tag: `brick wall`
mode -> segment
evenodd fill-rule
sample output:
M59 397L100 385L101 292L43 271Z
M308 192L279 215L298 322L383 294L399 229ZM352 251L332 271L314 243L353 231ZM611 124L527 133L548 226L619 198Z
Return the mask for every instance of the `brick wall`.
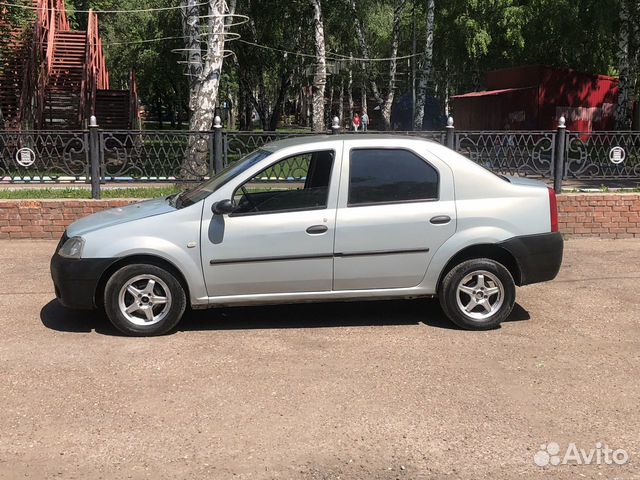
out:
M569 236L596 236L606 238L640 238L640 194L564 194L558 196L559 220L560 231ZM0 200L0 239L58 239L68 224L79 218L104 209L123 206L139 200Z
M105 209L123 206L138 200L1 200L0 201L0 239L21 239L25 238L38 239L58 239L69 224L80 218Z
M611 193L609 194L563 194L558 196L559 230L569 237L592 236L604 238L640 238L640 194Z

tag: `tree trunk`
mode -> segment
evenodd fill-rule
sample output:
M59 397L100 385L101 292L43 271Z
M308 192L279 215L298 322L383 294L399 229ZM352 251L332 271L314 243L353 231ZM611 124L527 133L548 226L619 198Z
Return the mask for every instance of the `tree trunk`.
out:
M416 0L412 0L412 46L411 55L412 55L410 64L411 70L411 124L410 129L415 131L414 125L414 121L416 113L416 92L417 62L416 54L417 50L416 29Z
M342 126L344 121L343 117L344 113L344 80L341 76L340 82L339 93L338 103L339 101L337 115L340 121L340 126Z
M367 102L367 95L366 84L363 84L362 89L362 98L361 102L362 102L361 108L363 113L367 113L368 115Z
M157 116L157 120L159 128L160 129L164 128L163 127L162 108L162 102L160 97L157 97L155 103L155 108Z
M283 104L285 99L287 90L289 87L291 80L291 76L290 72L283 72L280 77L280 82L278 94L270 119L269 124L269 131L274 131L277 129L280 118L282 111Z
M239 81L238 101L237 105L238 109L238 126L239 130L244 130L246 127L245 108L245 95L243 87Z
M248 131L252 129L252 119L253 107L250 96L249 86L244 78L242 70L239 70L238 74L239 94L238 114L239 116L239 129L243 131Z
M400 0L395 3L394 14L392 40L391 58L389 70L389 76L388 91L382 109L382 114L385 125L385 130L389 130L391 126L391 116L393 103L395 95L395 89L397 66L397 61L396 59L399 47L400 25L402 12L406 0Z
M200 36L197 25L198 21L197 0L187 0L188 4L185 29L188 33L187 38L187 43L190 73L196 75L191 77L192 82L191 86L190 109L192 113L190 121L190 131L207 131L212 128L217 100L224 52L225 14L227 10L225 0L209 0L208 34L206 38L207 52L204 61L200 44ZM182 175L187 178L195 178L205 175L208 169L208 135L194 135L190 137L188 152L182 167Z
M388 131L391 127L391 110L394 93L392 89L387 93L387 97L383 98L374 77L370 72L369 61L370 58L368 46L361 23L357 14L356 0L349 0L354 14L354 24L356 32L356 36L362 52L362 55L365 60L365 69L364 73L369 79L372 94L375 101L382 114L383 120L383 128ZM392 50L392 56L394 60L390 62L389 82L389 86L395 88L395 79L397 64L395 58L397 54L401 16L406 0L396 0L394 11ZM388 103L388 96L391 96L391 103Z
M364 76L369 78L373 96L379 108L382 109L384 105L384 101L381 96L374 77L370 73L369 64L368 60L370 57L367 43L364 34L364 30L357 14L356 1L354 0L349 0L354 14L354 22L357 38L363 58L367 60L363 65L364 67Z
M435 0L427 0L426 37L424 52L421 59L419 80L416 94L415 111L413 122L414 130L422 130L423 126L428 83L431 81L433 66L433 51Z
M264 72L261 72L259 81L258 86L258 90L257 109L260 116L260 121L263 131L268 131L269 127L270 107L268 103L265 82L264 80L265 76Z
M328 107L325 111L325 116L324 125L331 125L331 122L333 114L334 89L333 80L330 84L329 89L329 98Z
M304 87L302 85L299 89L299 112L298 123L302 126L307 127L307 118L306 114L307 110L306 101L306 95L304 91Z
M310 127L310 100L308 90L311 87L307 86L303 86L301 89L301 125L305 127Z
M186 43L187 73L189 78L190 88L189 110L193 111L197 99L199 84L199 78L201 77L203 68L201 47L200 43L199 4L199 0L186 0L186 6L185 17L183 20L183 30Z
M309 0L313 8L314 32L314 38L316 58L316 69L313 84L313 92L312 107L313 111L312 122L312 130L315 132L322 132L326 131L324 120L324 102L326 79L326 62L325 43L324 26L322 13L321 0Z
M354 115L353 87L353 82L352 63L350 63L349 71L348 76L348 83L347 87L348 95L349 117L344 124L349 130L351 127L351 122Z

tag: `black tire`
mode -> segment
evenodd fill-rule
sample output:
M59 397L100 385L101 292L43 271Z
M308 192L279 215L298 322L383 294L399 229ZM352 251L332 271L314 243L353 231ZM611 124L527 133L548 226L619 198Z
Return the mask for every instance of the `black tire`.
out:
M181 319L186 307L187 300L184 289L180 283L173 274L155 265L143 264L132 264L123 267L113 274L106 284L104 294L104 305L106 313L112 324L121 332L130 336L151 336L162 335L173 329ZM125 307L131 308L131 312L126 312Z
M515 302L515 285L512 275L503 265L493 260L485 258L466 260L452 268L442 280L438 293L441 306L448 318L461 328L472 330L487 330L496 328L508 317L512 310Z

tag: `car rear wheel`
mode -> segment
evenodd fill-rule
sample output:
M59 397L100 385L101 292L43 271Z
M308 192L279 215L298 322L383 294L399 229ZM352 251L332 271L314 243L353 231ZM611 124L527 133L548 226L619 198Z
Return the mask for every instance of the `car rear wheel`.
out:
M448 272L441 284L439 292L440 303L446 315L456 324L462 328L476 330L485 330L495 328L508 317L512 310L515 302L515 284L511 274L503 265L493 260L484 258L469 260L461 263Z
M104 295L104 304L107 315L114 326L123 333L133 336L151 336L165 334L177 325L186 309L186 296L183 288L179 281L169 272L155 265L140 264L126 265L116 272L107 282Z

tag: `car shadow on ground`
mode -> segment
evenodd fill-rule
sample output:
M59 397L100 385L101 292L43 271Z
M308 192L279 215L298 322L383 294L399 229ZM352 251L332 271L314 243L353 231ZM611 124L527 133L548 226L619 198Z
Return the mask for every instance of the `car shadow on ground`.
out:
M432 327L450 329L458 329L443 313L437 300L427 299L361 302L316 303L264 306L224 308L187 311L177 328L180 331L231 330L244 329L324 328L333 327L384 326L397 325L417 325L422 323ZM110 323L103 311L82 311L66 309L55 298L42 308L40 315L43 325L50 329L63 332L84 333L95 332L107 335L121 335ZM517 303L506 322L529 320L531 315Z

